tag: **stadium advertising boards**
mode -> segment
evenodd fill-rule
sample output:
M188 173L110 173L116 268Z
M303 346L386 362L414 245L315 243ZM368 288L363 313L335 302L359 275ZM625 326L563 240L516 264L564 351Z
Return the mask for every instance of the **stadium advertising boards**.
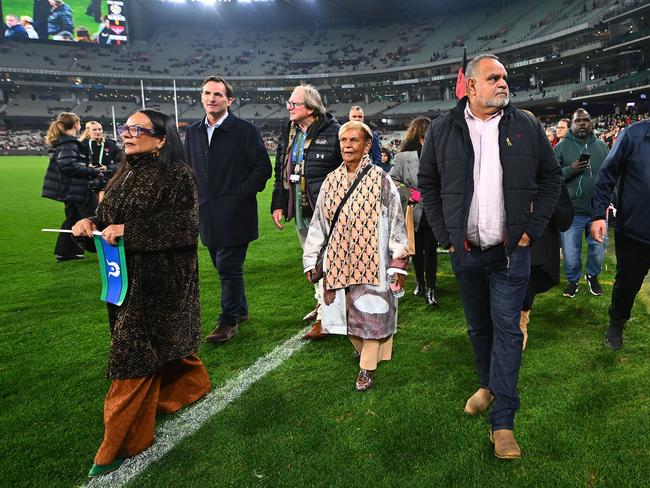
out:
M128 42L127 20L125 0L2 0L2 10L4 25L4 37L8 40L31 41L80 42L94 43L102 45L122 45Z

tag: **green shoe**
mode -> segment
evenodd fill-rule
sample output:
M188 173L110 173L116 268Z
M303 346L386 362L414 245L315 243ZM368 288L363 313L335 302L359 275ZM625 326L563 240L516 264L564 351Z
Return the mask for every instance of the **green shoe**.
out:
M124 458L118 458L108 464L104 465L93 464L88 474L88 477L93 477L103 475L113 471L117 469L121 466L124 461Z

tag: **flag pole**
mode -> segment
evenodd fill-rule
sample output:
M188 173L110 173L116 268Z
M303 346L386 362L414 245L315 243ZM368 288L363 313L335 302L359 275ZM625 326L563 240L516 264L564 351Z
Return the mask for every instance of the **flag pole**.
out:
M113 126L114 140L117 141L118 141L116 128L116 120L114 107L112 104L111 108L112 112L112 120Z
M179 122L178 119L178 112L177 95L177 91L176 82L174 78L173 83L174 102L174 106L176 125L178 129Z
M141 78L140 82L141 88L141 95L142 109L144 110L146 109L145 102L145 98L143 81Z

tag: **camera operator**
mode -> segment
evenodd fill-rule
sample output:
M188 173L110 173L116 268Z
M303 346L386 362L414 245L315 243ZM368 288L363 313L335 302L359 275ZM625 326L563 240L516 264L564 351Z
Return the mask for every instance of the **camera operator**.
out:
M80 140L86 151L90 166L97 168L105 167L97 178L93 179L90 183L90 189L98 194L98 201L102 200L105 186L117 169L122 161L124 155L118 144L114 141L104 137L102 125L96 121L90 121L86 123L84 131L81 135Z

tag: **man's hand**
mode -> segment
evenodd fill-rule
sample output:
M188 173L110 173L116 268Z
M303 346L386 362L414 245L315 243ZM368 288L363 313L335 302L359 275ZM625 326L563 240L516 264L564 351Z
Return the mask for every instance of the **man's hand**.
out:
M309 283L314 284L316 283L314 273L316 272L315 268L305 272L305 275Z
M281 209L275 209L277 210L273 210L272 215L273 220L276 227L280 230L284 229L284 225L282 224L283 214L283 210Z
M96 226L94 222L88 218L84 218L76 223L72 228L72 232L75 237L86 237L93 238L93 231L97 230Z
M531 241L529 236L524 232L518 243L518 246L525 247L529 246Z
M571 168L573 175L576 175L588 169L590 163L587 159L587 161L576 160L571 164Z
M591 223L590 230L592 238L599 243L603 243L607 234L606 221L604 220L596 220Z
M106 241L109 244L113 246L117 245L117 238L124 236L124 224L111 224L102 231L102 236Z

